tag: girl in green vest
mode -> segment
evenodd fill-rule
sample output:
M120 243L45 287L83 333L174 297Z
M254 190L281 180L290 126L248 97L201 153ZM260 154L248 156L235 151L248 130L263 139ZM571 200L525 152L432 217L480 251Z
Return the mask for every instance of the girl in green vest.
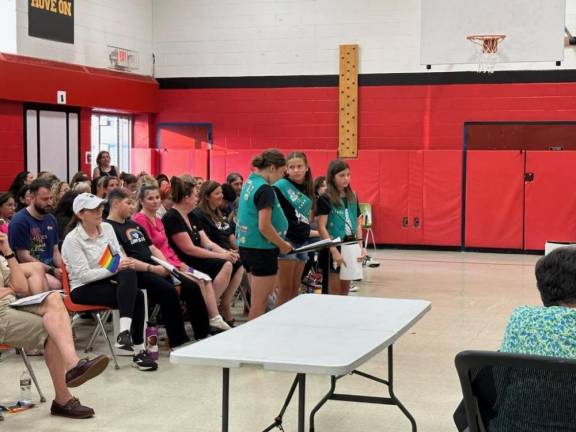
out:
M338 159L330 162L326 176L327 190L318 200L317 209L318 217L318 228L322 239L339 238L343 240L357 238L361 248L360 262L366 254L362 241L361 216L357 198L350 185L350 167L345 161ZM320 264L325 265L327 253L329 255L330 267L329 294L347 295L350 287L350 280L340 280L339 275L340 267L348 265L342 258L339 247L334 247L320 252Z
M274 184L274 188L281 206L288 221L288 227L286 238L294 248L304 246L308 241L311 235L311 229L310 224L314 192L313 179L305 153L299 152L293 152L287 155L287 169L285 177ZM299 253L297 254L280 254L278 264L278 283L279 291L276 300L276 307L297 296L301 283L303 270L308 258L308 253Z
M251 305L248 319L253 319L263 314L266 308L266 302L276 283L276 276L278 269L278 252L287 253L292 250L292 246L282 238L288 227L288 223L271 185L284 176L286 161L283 154L272 148L253 158L252 163L254 171L248 178L240 193L236 232L241 260L247 272L251 277Z

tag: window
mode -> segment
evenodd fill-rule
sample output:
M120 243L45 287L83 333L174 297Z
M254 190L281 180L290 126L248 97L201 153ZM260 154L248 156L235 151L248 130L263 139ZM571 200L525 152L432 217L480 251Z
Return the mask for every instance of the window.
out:
M130 172L130 150L132 146L132 118L128 116L101 114L96 113L92 115L91 150L91 159L92 171L96 166L96 157L100 151L108 151L111 157L111 163L119 168L119 172Z

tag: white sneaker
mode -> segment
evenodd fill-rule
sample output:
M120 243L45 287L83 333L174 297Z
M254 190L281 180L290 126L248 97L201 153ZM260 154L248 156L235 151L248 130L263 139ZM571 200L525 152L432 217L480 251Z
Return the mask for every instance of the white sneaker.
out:
M209 325L223 331L231 329L231 328L224 320L221 315L216 315L216 316L210 319L209 321Z
M349 292L357 292L359 288L358 287L356 284L351 284L350 289L349 287Z
M375 268L380 266L380 263L376 260L369 256L367 256L364 262L364 265L373 268Z

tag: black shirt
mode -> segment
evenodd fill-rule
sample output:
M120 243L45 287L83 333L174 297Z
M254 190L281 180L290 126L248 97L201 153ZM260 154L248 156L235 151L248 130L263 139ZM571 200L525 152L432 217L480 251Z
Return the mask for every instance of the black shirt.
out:
M201 241L199 233L198 223L194 224L191 219L189 224L193 227L190 228L180 213L175 209L171 207L163 217L162 220L169 243L171 247L182 261L187 262L189 258L175 243L172 239L173 235L183 232L187 233L191 240L195 246L201 246Z
M275 195L274 190L270 184L264 184L255 192L254 197L254 203L257 209L258 210L262 210L268 208L273 208L275 201Z
M131 257L150 264L157 264L151 259L152 255L150 247L152 243L145 230L138 224L131 220L126 220L123 224L109 219L105 221L111 224L115 232L117 239L124 250L127 256Z
M288 230L286 236L287 239L297 244L302 244L309 238L310 232L310 224L302 221L297 217L296 210L293 206L285 197L282 193L279 188L275 187L274 188L280 204L285 215L288 221ZM287 179L292 185L302 193L306 195L306 186L294 182L289 179ZM306 217L310 217L310 215L305 215Z
M201 228L206 234L209 239L224 249L230 249L231 247L229 236L233 233L231 225L224 219L218 222L214 221L211 216L207 214L199 208L195 208L191 214L193 215Z

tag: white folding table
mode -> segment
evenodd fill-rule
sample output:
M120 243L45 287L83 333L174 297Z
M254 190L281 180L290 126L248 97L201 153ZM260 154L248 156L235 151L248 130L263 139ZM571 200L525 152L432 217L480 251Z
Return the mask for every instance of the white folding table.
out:
M258 365L268 370L297 373L296 377L283 407L275 422L265 430L281 426L283 415L297 386L299 391L298 420L298 432L305 432L305 374L316 374L329 375L331 379L330 389L326 395L313 409L310 415L310 431L314 432L314 416L323 404L330 400L396 405L410 421L413 432L417 430L415 420L393 393L393 343L416 323L431 307L430 301L305 294L298 297L254 320L213 337L171 352L171 363L223 367L223 397L222 432L228 432L229 390L230 368L239 368L245 365ZM376 397L335 393L336 381L347 374L354 374L387 385L390 397ZM388 379L378 378L356 370L359 366L384 349L388 348Z

